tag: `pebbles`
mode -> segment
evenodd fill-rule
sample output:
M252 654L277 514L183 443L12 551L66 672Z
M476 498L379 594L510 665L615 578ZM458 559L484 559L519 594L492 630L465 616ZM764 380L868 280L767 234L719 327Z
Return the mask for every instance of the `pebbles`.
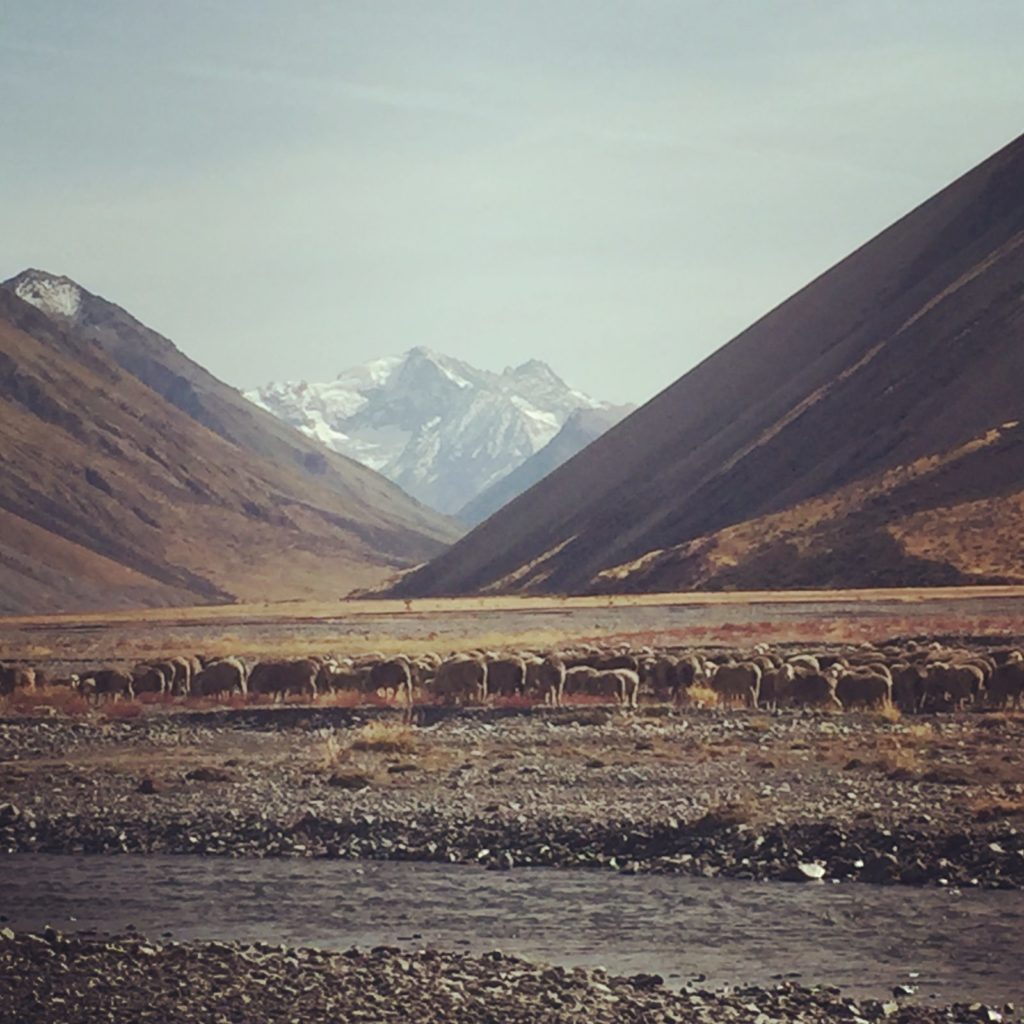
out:
M113 725L28 721L0 723L0 851L185 853L480 863L497 868L544 865L759 879L843 881L1024 888L1024 835L1009 820L971 821L961 785L952 801L941 785L893 780L868 766L865 751L918 738L907 727L850 715L836 722L820 716L776 716L717 713L631 718L564 713L451 715L415 733L412 748L400 754L348 749L345 731L326 729L320 718L335 709L320 709L313 725L296 725L309 710L288 707L280 720L263 708L258 717L168 715ZM969 744L996 734L969 717L941 716L912 726L928 730L926 753L941 767L969 764ZM1003 765L1022 733L1022 722L1007 717L998 730Z
M219 942L159 944L133 936L101 941L63 936L51 929L43 935L0 933L0 1013L25 1024L52 1022L100 1024L107 1021L271 1020L317 1022L401 1021L410 1024L489 1024L498 1020L518 1024L668 1024L672 1022L818 1024L837 1021L890 1021L896 1024L968 1024L1005 1019L1001 1010L979 1004L924 1008L902 1001L851 1000L832 988L807 989L791 985L712 992L689 987L681 993L667 989L657 975L616 976L599 969L545 967L496 951L479 956L426 950L413 952L388 947L340 952Z

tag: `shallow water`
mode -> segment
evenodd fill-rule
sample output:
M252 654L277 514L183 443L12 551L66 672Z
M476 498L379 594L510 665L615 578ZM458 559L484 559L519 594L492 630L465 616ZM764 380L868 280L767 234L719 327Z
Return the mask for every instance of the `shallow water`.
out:
M339 948L380 944L485 951L495 949L561 965L603 966L615 973L655 972L675 986L705 976L701 987L770 983L786 978L805 984L835 984L851 995L888 997L897 983L917 986L916 1001L1024 1001L1024 893L844 885L762 883L546 869L494 872L472 867L412 863L226 859L180 856L109 856L13 855L0 858L0 913L15 930L40 929L48 923L63 931L121 932L131 925L152 939L229 939Z

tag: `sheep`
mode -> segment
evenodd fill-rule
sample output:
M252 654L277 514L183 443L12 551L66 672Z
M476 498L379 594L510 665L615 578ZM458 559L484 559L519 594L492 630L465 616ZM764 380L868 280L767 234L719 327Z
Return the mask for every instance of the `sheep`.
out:
M214 661L202 669L193 680L192 689L196 696L218 696L222 694L238 693L245 695L247 691L247 671L243 662L235 657L228 657L218 661Z
M457 704L482 703L487 697L487 663L483 657L457 656L443 662L438 669L433 682L433 695L444 704Z
M841 673L836 683L835 695L842 706L847 709L858 707L883 709L892 706L892 679L890 675L872 670L859 670Z
M513 697L522 695L525 689L527 668L524 659L516 655L490 660L487 667L487 685L489 694L493 696L508 697Z
M306 659L260 662L253 668L248 680L248 693L271 695L273 699L282 701L290 694L296 694L315 701L317 693L316 682L321 666L317 660Z
M760 667L751 661L733 665L723 665L717 668L710 680L710 685L723 703L733 703L738 701L752 708L757 707L762 673Z

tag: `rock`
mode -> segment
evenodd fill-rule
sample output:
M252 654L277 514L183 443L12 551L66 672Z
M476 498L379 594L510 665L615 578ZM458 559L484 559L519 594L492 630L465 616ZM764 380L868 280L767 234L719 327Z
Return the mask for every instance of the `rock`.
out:
M796 882L821 882L826 874L826 866L813 862L799 862L785 869L779 877L781 881Z
M894 854L884 853L867 859L860 873L861 880L875 883L891 881L896 877L899 869L899 860Z
M185 779L190 781L207 782L226 782L231 781L234 777L231 772L222 768L211 766L202 766L185 772Z
M343 789L352 790L362 790L370 787L371 783L371 779L364 774L352 771L345 771L332 774L327 781L329 785Z
M639 973L628 978L627 981L635 988L643 991L647 991L661 987L664 983L664 978L659 974Z

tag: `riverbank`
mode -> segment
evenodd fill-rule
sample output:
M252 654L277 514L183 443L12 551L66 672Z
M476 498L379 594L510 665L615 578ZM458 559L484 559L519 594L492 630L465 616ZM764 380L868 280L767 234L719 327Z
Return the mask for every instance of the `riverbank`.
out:
M489 1024L497 1019L512 1024L576 1024L669 1024L675 1022L775 1021L790 1024L822 1024L839 1020L890 1021L896 1024L939 1024L1007 1020L1002 1011L979 1004L921 1008L896 997L886 1001L848 999L833 988L806 989L790 985L768 988L752 987L717 993L690 987L680 993L666 988L659 976L643 973L622 978L599 969L545 967L496 951L479 956L428 950L411 952L389 947L341 952L221 942L161 944L131 935L107 941L65 936L51 929L43 934L0 933L0 1020L94 1024L126 1020L170 1022L198 1020L300 1020L305 1024L390 1020L421 1024Z
M7 852L188 853L477 863L498 868L538 865L798 881L829 880L1005 888L1024 888L1024 718L1009 714L920 716L909 722L869 716L718 712L616 714L605 708L511 714L452 714L427 727L406 726L397 715L345 711L344 726L331 727L315 714L291 708L261 710L257 719L223 714L151 715L127 721L9 720L0 724L0 847Z

